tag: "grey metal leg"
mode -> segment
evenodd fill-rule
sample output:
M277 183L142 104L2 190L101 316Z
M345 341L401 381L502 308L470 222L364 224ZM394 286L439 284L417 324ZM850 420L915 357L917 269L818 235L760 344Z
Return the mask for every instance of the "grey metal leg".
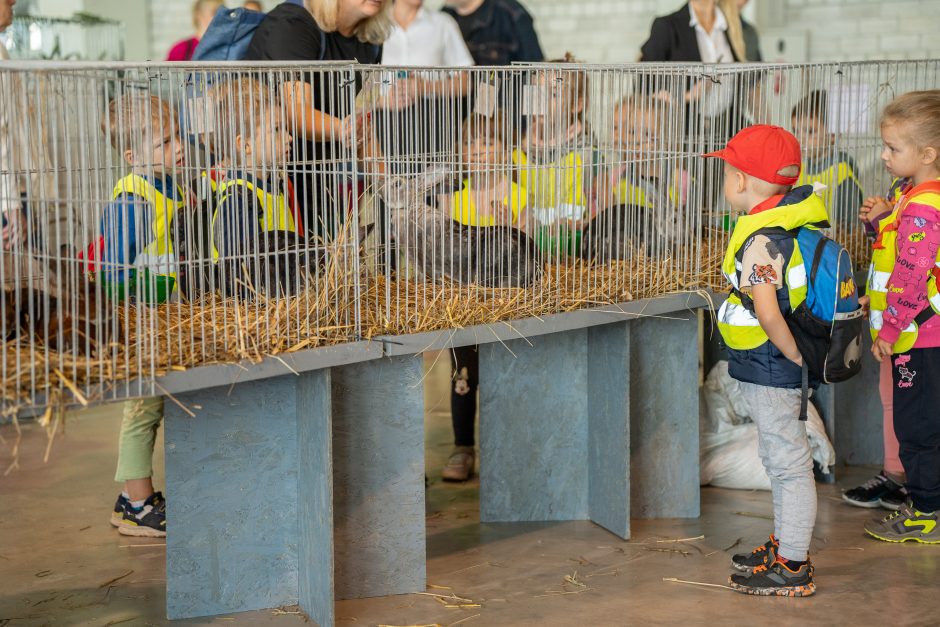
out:
M698 517L700 513L699 466L699 376L698 321L696 315L688 314L688 320L647 318L631 322L630 394L632 515L636 518Z
M426 551L425 534L423 368L420 355L384 359L337 368L332 370L335 535L336 594L339 599L388 595L424 591L426 582Z
M587 384L587 329L480 346L480 501L482 521L531 521L589 519L587 444L588 425Z
M331 548L331 475L329 463L329 371L318 371L298 377L291 375L188 393L177 398L197 415L192 417L171 401L166 402L165 443L168 507L167 568L167 615L173 619L266 608L300 602L322 626L333 624Z

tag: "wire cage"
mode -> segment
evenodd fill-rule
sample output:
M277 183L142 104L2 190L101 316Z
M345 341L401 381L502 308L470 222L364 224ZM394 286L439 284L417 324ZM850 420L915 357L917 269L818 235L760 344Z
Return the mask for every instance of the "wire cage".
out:
M94 16L82 14L71 18L56 18L26 15L16 16L11 26L2 36L11 58L26 60L59 60L120 61L125 58L125 40L123 23Z
M734 219L722 196L722 163L701 158L749 123L774 123L794 130L804 147L803 184L816 183L829 209L832 236L850 247L858 265L867 259L867 238L856 217L862 197L883 193L891 182L880 166L879 112L896 95L937 85L939 61L796 65L597 65L554 63L488 68L411 68L332 63L147 64L11 62L0 69L0 202L4 218L2 356L3 412L54 402L91 402L162 393L157 379L165 373L387 335L454 328L591 308L680 291L723 288L718 269Z

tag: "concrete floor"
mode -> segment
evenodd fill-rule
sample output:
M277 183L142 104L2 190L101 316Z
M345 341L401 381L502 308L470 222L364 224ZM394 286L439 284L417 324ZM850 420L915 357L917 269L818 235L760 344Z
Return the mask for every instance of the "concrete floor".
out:
M449 450L448 367L446 356L436 362L427 358L427 464L433 481L427 495L429 594L462 596L470 607L448 608L434 596L417 594L339 602L337 625L441 626L690 624L752 624L770 616L775 624L940 625L937 583L940 579L940 547L884 544L867 538L860 529L871 512L843 505L839 485L819 486L819 513L813 548L819 593L811 599L748 598L721 588L665 582L668 577L720 585L726 583L730 553L762 542L771 529L769 493L705 488L700 520L633 521L633 540L626 543L588 522L532 524L479 524L478 483L445 484L435 479ZM26 625L165 625L165 549L160 541L122 537L106 522L117 491L113 478L120 409L108 406L72 415L66 423L66 433L54 442L49 464L42 464L46 435L32 423L24 427L19 470L0 478L0 627ZM295 607L176 622L171 625L292 625L307 622ZM873 469L839 469L841 485L852 485L871 474ZM0 474L8 462L9 449L0 444ZM163 486L162 462L157 463L156 484ZM5 425L0 432L11 443L13 428Z

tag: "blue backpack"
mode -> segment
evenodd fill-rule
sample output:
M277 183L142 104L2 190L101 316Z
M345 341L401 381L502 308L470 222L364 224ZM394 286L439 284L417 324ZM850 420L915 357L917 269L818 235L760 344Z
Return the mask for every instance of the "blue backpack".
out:
M240 8L228 8L219 8L193 54L192 61L211 61L242 60L257 29L267 14ZM324 58L326 50L325 34L320 31L320 61ZM303 0L287 0L288 3L303 6Z

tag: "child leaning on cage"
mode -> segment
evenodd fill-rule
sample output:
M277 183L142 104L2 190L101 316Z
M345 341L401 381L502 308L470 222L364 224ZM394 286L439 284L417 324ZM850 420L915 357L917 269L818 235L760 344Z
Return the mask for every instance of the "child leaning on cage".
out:
M131 171L114 186L112 202L103 209L100 236L86 251L89 265L107 293L114 300L153 304L163 303L175 298L177 265L173 239L174 215L187 206L187 195L174 179L182 174L183 152L174 116L166 102L148 93L129 93L111 100L102 125L104 131ZM165 502L162 494L154 490L152 479L152 459L157 430L163 417L163 397L125 401L119 444L118 461L115 480L125 484L114 508L110 522L124 535L161 537L166 535Z
M892 208L885 199L869 199L867 214L873 218L888 211L887 216L875 222L879 233L874 241L867 288L873 354L880 363L888 362L890 391L884 390L883 398L889 397L893 407L893 424L910 500L882 520L874 520L865 525L865 532L883 541L940 544L940 414L937 410L940 400L940 292L937 285L940 280L940 90L907 93L888 104L881 117L881 133L884 145L882 158L889 173L906 181L900 189L901 195Z
M791 111L791 120L793 129L800 142L803 153L802 171L797 185L820 183L827 186L819 192L830 214L841 229L850 228L854 222L854 214L863 201L863 192L857 178L855 162L849 155L835 147L835 135L830 131L828 93L817 89L799 101Z
M527 104L527 129L512 153L512 160L519 168L518 180L528 193L528 202L533 216L536 242L544 250L564 255L578 255L580 237L577 230L581 221L591 216L595 193L594 187L601 160L595 136L587 120L590 87L588 73L575 67L575 58L569 53L562 59L553 60L559 70L543 70L535 73Z
M799 178L801 157L799 144L792 134L776 126L759 125L746 128L730 140L724 149L704 156L724 160L724 193L734 212L739 215L721 269L734 289L718 312L718 325L729 354L729 374L740 382L741 394L758 429L759 453L771 482L774 514L774 532L769 541L751 553L732 556L732 567L748 574L733 574L729 584L737 591L758 595L809 596L815 592L814 573L808 555L817 509L816 491L805 422L800 420L804 368L802 355L784 318L807 298L807 283L801 254L794 238L788 231L829 221L825 206L811 186L792 188Z
M526 217L527 196L525 188L516 181L509 146L504 139L503 118L498 112L491 116L472 114L463 123L459 156L465 176L459 191L439 197L439 206L456 221L469 226L489 226L510 225L524 230L527 222ZM443 479L449 481L466 481L472 475L475 462L475 420L478 379L478 351L476 346L456 347L451 352L453 386L451 393L452 422L455 438L455 446L442 472Z
M219 286L224 296L261 294L268 297L298 293L304 281L303 271L310 268L310 250L303 237L303 226L287 180L282 174L291 147L292 137L283 125L285 120L280 102L275 95L260 82L249 77L221 83L214 91L215 121L212 146L224 174L216 178L217 201L211 222L212 253L219 270Z

